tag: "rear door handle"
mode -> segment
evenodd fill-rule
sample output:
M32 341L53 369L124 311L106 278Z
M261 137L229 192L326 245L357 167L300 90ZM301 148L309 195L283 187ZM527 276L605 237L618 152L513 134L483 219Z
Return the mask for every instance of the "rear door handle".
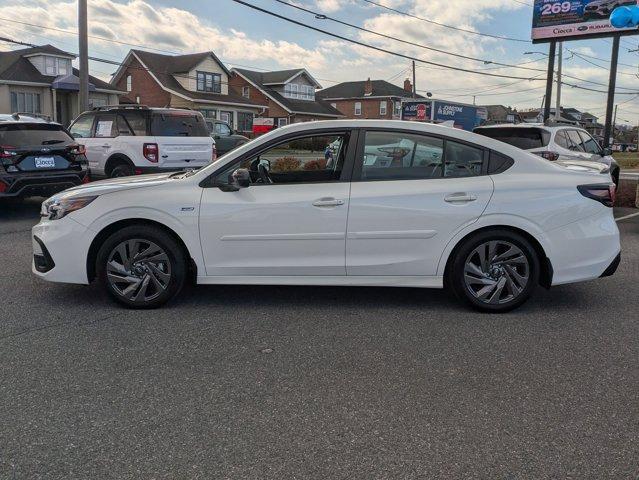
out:
M329 198L321 198L313 202L313 206L320 207L331 207L343 205L345 203L344 200L332 198L333 197Z
M102 148L109 148L112 146L109 144L104 144L103 143Z
M471 202L477 200L477 196L463 192L459 192L448 195L444 197L444 201L451 203L464 203Z

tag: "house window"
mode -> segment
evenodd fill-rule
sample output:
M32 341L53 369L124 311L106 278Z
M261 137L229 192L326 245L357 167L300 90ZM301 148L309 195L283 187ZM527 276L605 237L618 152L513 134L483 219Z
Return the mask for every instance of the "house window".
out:
M284 90L284 95L286 98L308 100L315 101L315 91L314 87L309 85L291 84L286 84Z
M401 115L401 101L395 101L393 107L394 105L394 109L393 116L396 117L400 117Z
M387 102L385 101L380 101L380 107L379 112L380 116L386 116L387 112Z
M47 56L44 57L45 67L45 75L54 76L71 74L70 59Z
M199 110L205 118L217 119L217 110L213 109L199 109Z
M248 86L243 86L242 89L242 96L246 98L250 98L250 87Z
M132 89L132 76L130 75L129 74L126 78L126 89L129 93Z
M238 112L238 121L237 130L243 132L252 132L253 126L253 114L248 112Z
M220 115L219 119L227 123L232 129L233 127L233 112L229 111L220 111Z
M11 108L12 112L30 113L41 114L40 94L36 93L15 92L11 92Z
M197 91L209 92L214 93L221 93L221 75L213 73L205 72L197 72Z
M362 106L361 102L355 102L354 107L354 115L357 116L361 116L362 112Z
M282 127L287 125L288 122L286 117L281 117L283 118L278 118L277 121L278 127Z

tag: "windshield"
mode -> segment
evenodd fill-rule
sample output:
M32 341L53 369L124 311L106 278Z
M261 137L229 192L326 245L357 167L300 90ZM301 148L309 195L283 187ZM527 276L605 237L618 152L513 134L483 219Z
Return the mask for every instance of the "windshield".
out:
M0 125L0 145L18 148L23 146L46 145L67 145L74 142L73 138L64 130L62 126L55 124L28 124L18 124Z
M548 145L550 138L550 134L544 130L539 128L511 127L499 127L497 128L478 128L474 130L475 133L492 138L525 150L540 148Z

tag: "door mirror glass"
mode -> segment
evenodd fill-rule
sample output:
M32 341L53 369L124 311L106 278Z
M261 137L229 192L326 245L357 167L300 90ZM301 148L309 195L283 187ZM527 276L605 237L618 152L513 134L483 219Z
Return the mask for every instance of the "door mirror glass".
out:
M248 169L244 168L238 168L231 173L229 180L229 185L234 189L238 190L242 188L248 188L250 185L250 174Z

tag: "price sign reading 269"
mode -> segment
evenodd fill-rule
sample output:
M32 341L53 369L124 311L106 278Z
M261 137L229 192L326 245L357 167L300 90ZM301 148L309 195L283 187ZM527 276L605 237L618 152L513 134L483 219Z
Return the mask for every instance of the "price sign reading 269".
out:
M541 15L547 15L563 13L569 13L572 5L570 1L565 1L563 2L547 3L542 6L541 11Z

